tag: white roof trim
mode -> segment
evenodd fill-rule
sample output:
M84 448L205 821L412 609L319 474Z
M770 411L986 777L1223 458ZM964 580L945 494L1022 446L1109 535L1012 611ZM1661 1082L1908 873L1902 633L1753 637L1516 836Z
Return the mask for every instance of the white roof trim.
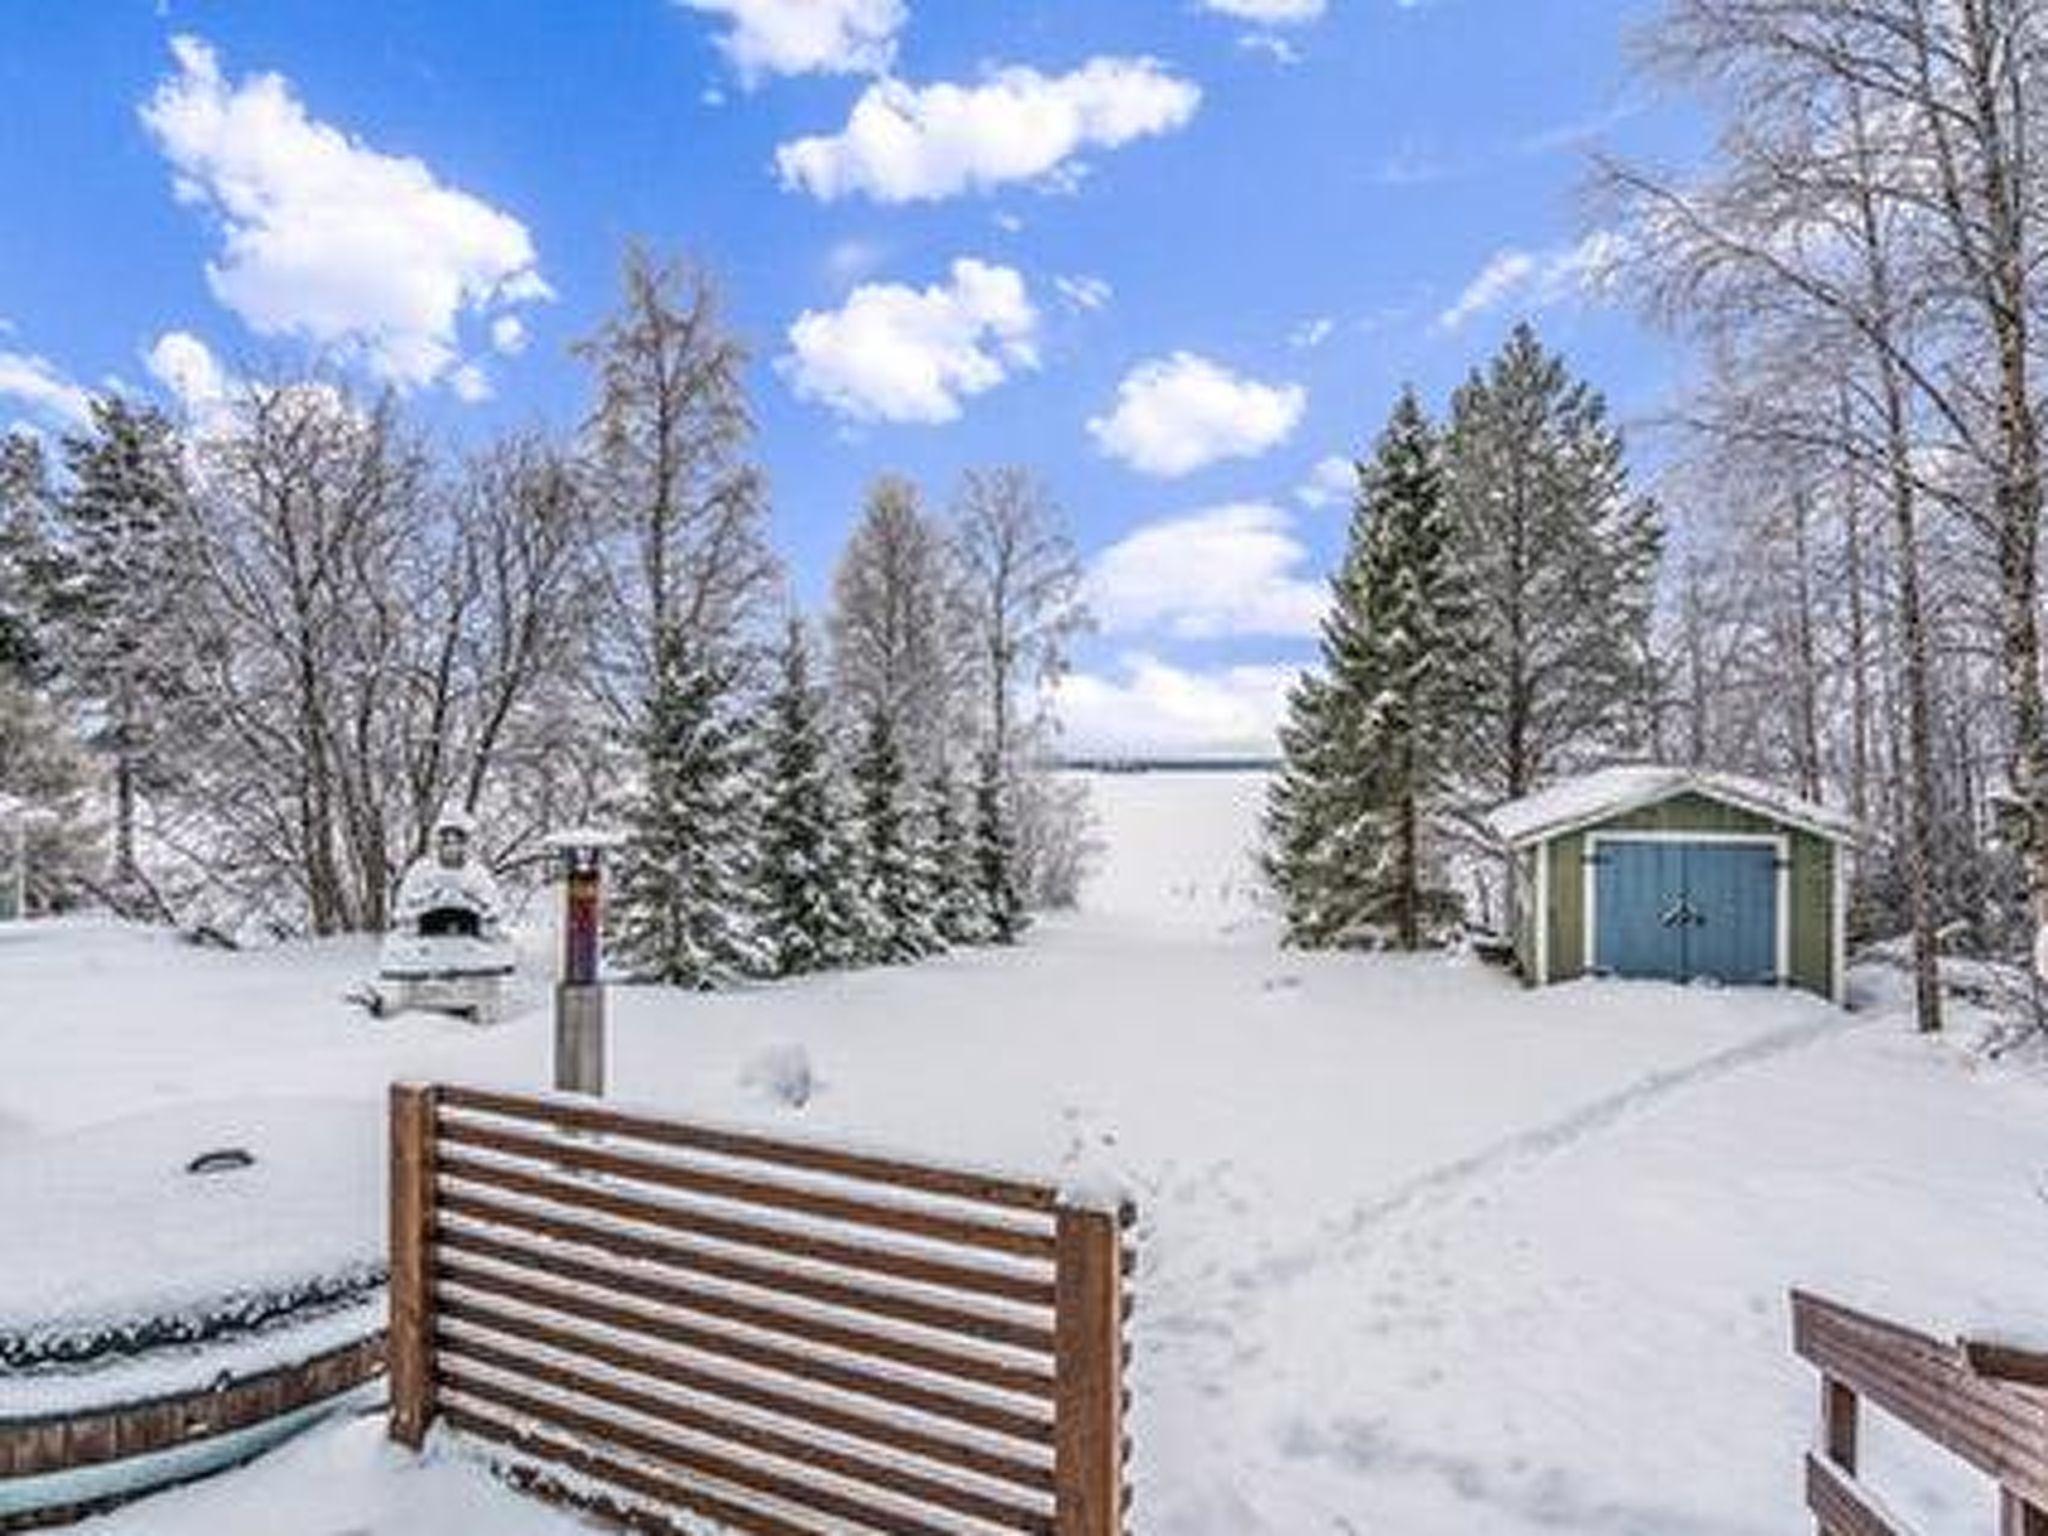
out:
M1838 842L1854 840L1858 829L1852 817L1791 794L1763 781L1711 770L1651 765L1627 765L1602 769L1567 780L1494 809L1483 820L1490 831L1507 847L1525 847L1685 793L1695 793Z

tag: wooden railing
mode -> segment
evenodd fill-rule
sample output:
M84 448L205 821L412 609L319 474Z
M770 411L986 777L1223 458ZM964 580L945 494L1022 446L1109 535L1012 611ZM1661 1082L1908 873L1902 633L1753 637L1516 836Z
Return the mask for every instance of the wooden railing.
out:
M397 1085L391 1092L391 1435L416 1448L433 1419L509 1449L516 1480L540 1494L642 1527L678 1513L767 1536L853 1531L928 1536L994 1531L1114 1536L1125 1522L1126 1213L1079 1208L1040 1185L615 1112L584 1101L527 1098L463 1088Z
M1821 1375L1822 1445L1806 1459L1806 1499L1822 1536L1911 1536L1911 1531L1858 1476L1859 1408L1867 1401L1998 1483L2001 1536L2048 1536L2048 1392L2048 1357L1993 1344L1941 1341L1803 1292L1792 1293L1795 1348Z

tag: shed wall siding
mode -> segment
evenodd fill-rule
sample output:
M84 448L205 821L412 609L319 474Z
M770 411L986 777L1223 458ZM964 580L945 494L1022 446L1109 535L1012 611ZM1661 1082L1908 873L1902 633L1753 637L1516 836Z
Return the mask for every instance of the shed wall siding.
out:
M1550 863L1551 980L1561 981L1582 975L1585 931L1583 864L1587 832L1622 833L1633 831L1780 834L1788 837L1791 855L1789 951L1792 983L1825 996L1833 995L1833 946L1832 923L1834 845L1817 834L1776 823L1762 816L1695 794L1686 794L1612 818L1587 829L1553 838L1545 847Z

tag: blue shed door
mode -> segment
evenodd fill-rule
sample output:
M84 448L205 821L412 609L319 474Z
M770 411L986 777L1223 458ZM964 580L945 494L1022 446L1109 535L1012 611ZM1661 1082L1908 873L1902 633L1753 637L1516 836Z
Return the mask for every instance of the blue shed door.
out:
M1732 983L1768 983L1776 981L1777 876L1775 848L1761 844L1604 840L1598 846L1595 879L1595 968L1611 975L1679 980L1706 978Z

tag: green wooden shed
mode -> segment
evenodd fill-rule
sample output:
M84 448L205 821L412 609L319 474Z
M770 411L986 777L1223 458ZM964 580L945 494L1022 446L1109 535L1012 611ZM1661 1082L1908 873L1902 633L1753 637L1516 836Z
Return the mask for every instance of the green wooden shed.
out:
M1856 830L1849 817L1751 778L1698 769L1628 764L1587 773L1495 809L1486 821L1512 862L1515 964L1528 985L1544 985L1590 974L1800 987L1840 1003L1845 1001L1846 852Z

